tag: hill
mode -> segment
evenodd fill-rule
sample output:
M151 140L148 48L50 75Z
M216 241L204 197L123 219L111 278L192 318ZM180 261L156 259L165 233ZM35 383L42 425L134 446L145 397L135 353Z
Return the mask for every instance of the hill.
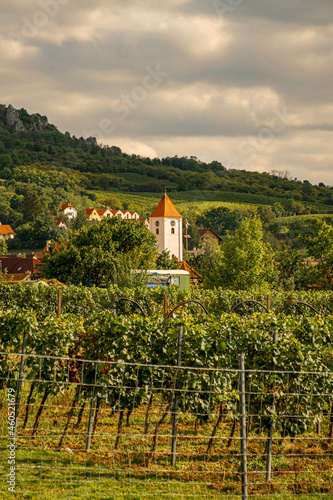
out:
M333 213L333 188L323 184L315 185L293 179L285 172L261 173L227 169L219 162L204 163L193 157L144 158L137 155L128 155L115 146L100 146L94 137L77 138L68 132L62 133L41 114L30 114L24 109L16 109L12 106L0 105L0 223L11 224L17 235L13 244L31 248L44 246L45 240L51 237L59 237L59 231L55 231L53 217L57 214L61 203L72 202L81 210L93 204L98 208L108 204L111 208L129 208L141 211L141 215L147 215L165 188L172 194L172 198L178 203L186 215L197 215L212 208L223 206L242 210L253 211L256 206L273 206L280 203L283 207L285 215L312 213Z
M36 165L35 172L30 175L30 181L39 183L38 166L43 166L44 177L51 177L60 172L67 177L70 184L75 180L83 189L104 190L118 190L124 192L161 192L166 187L170 192L199 190L228 193L237 193L241 195L255 195L285 199L292 198L297 201L333 206L333 190L321 183L317 186L313 186L307 181L303 182L288 178L287 173L275 171L275 175L237 170L227 170L220 162L214 161L208 164L200 161L196 157L148 158L144 158L137 155L128 155L115 146L99 146L95 137L86 138L71 136L67 131L64 135L55 126L48 123L47 117L37 114L29 115L25 109L16 110L11 106L0 105L0 174L2 179L14 178L20 181L20 167ZM54 183L55 179L51 178L50 183Z

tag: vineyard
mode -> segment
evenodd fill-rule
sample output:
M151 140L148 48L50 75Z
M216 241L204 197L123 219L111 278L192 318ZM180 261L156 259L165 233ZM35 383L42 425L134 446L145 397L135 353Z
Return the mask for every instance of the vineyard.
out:
M69 287L53 288L41 284L33 287L20 285L1 286L0 303L0 380L2 415L0 432L1 440L1 478L8 473L5 453L8 436L6 417L8 390L15 391L17 426L17 498L90 498L131 499L154 498L330 498L333 490L332 466L333 444L333 385L332 294L314 292L288 296L277 293L268 297L272 311L267 313L253 301L239 306L236 314L229 314L230 308L246 298L266 303L267 297L259 294L246 297L241 292L168 290L167 294L160 290L126 290L126 296L137 303L119 300L125 290ZM310 302L320 315L295 301ZM184 304L168 319L163 317L173 309L179 303ZM12 498L2 485L2 498ZM208 313L197 302L202 302Z

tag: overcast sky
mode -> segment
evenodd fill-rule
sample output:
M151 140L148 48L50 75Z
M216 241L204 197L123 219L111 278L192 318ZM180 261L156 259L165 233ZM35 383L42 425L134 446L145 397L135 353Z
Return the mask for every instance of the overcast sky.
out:
M220 160L226 167L257 171L289 171L292 177L312 182L333 185L333 0L168 0L164 2L147 0L1 0L0 33L1 103L43 114L63 132L68 131L78 137L95 135L100 143L120 146L123 151L153 157L175 156L195 156L204 161Z

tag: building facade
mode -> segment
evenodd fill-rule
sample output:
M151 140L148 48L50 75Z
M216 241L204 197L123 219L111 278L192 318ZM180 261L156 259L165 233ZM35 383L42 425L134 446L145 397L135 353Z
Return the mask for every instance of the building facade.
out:
M175 207L168 196L165 191L165 194L149 218L149 230L156 236L158 252L161 253L165 250L169 251L171 257L175 256L179 261L183 261L183 239L182 216Z

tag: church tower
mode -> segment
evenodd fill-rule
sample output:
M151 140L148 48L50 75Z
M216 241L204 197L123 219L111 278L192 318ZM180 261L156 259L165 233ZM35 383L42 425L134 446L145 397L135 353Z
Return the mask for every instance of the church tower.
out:
M149 218L149 230L156 236L158 252L161 253L165 250L169 251L171 256L177 257L179 261L183 261L183 242L182 219L182 215L177 210L167 195L165 190L165 194Z

